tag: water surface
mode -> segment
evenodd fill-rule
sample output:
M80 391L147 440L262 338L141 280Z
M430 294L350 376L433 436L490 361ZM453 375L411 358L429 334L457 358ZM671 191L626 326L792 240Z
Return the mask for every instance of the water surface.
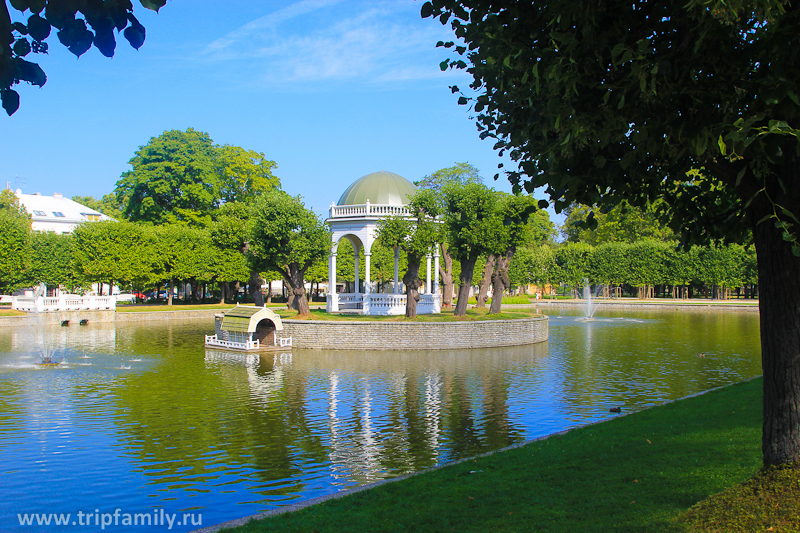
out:
M399 351L365 352L295 350L259 355L204 349L203 335L213 329L213 319L145 324L124 322L64 328L0 328L0 529L7 531L44 531L48 528L18 525L17 513L90 513L196 512L209 525L465 457L611 416L610 406L630 411L761 374L757 312L597 312L592 322L579 322L573 310L542 309L550 315L550 342L521 347L451 351ZM61 364L56 368L37 367L45 347ZM99 528L75 525L58 531L95 531ZM138 528L111 525L107 531L132 531ZM172 532L195 529L190 525L172 526Z

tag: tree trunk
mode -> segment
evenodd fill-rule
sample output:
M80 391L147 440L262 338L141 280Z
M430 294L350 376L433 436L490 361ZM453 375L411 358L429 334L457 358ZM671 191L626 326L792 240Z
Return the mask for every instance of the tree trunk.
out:
M455 307L454 316L465 316L468 302L469 292L472 283L474 268L478 257L461 260L461 268L460 283L457 302Z
M416 257L408 253L407 264L407 270L402 279L406 289L407 302L406 307L406 318L416 318L417 314L417 304L420 299L419 288L423 284L421 279L419 278L420 258Z
M297 263L292 263L286 266L288 276L284 279L289 285L290 289L289 293L290 297L290 308L296 309L299 315L308 315L310 312L306 292L304 286L304 280L305 268L301 269Z
M167 299L167 303L168 307L173 305L173 300L174 280L172 279L169 280Z
M477 297L477 301L476 308L485 308L485 305L488 298L488 288L493 282L493 276L495 269L495 263L496 259L494 254L490 254L487 258Z
M453 260L447 249L445 244L440 244L441 258L439 268L442 284L443 295L442 298L442 308L447 309L452 308L453 294Z
M272 283L271 279L268 283L268 292L266 298L266 303L271 303L272 301Z
M251 297L256 307L264 307L264 300L261 288L263 284L264 280L257 271L251 269L249 282L248 286Z
M764 463L768 465L800 462L800 258L792 255L790 243L784 241L772 221L768 221L754 226L753 233L757 255L763 384L763 411L762 450ZM772 208L764 199L757 206L754 200L749 210L750 220L759 220L765 215L772 213ZM797 201L786 205L800 205Z
M493 293L489 314L496 314L501 312L502 299L504 291L510 287L510 281L508 275L509 266L514 254L514 250L507 250L505 255L499 256L496 260L496 266L492 275Z

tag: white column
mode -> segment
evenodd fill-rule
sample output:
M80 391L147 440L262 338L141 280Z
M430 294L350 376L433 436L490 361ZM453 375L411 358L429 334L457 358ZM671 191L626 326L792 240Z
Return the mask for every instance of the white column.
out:
M354 246L354 278L355 286L354 293L360 293L360 246Z
M371 282L370 271L371 257L371 253L365 253L365 293L371 293Z
M434 280L433 293L438 295L439 291L439 260L440 256L439 251L439 245L437 244L434 248Z
M339 311L338 302L338 296L336 293L336 253L332 252L329 257L329 282L327 300L327 311L332 312Z
M394 285L393 294L399 294L399 259L400 251L399 247L395 247L394 252L395 252L394 257Z
M431 294L431 255L430 253L426 255L426 277L425 294Z

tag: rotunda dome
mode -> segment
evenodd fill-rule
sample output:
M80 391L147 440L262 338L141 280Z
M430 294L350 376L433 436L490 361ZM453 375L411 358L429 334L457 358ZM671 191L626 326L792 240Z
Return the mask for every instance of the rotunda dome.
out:
M395 173L384 171L380 171L363 176L351 184L344 192L336 205L351 205L364 204L368 200L372 204L407 205L410 197L415 193L416 188L411 182Z

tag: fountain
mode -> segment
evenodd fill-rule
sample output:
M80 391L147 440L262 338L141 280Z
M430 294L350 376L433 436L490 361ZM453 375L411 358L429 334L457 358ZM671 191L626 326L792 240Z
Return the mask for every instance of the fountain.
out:
M585 301L585 316L578 320L587 321L595 320L593 318L595 310L596 312L597 304L593 301L591 287L587 278L584 278L583 298ZM602 288L599 285L597 289L598 291Z

